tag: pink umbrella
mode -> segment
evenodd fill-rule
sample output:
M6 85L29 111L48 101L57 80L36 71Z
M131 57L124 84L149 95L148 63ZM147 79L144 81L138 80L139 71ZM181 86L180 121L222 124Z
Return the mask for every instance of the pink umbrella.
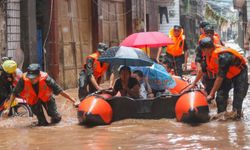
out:
M172 40L166 35L164 33L158 32L142 32L138 33L135 33L129 36L125 39L124 39L120 45L121 46L134 47L138 48L151 47L158 47L165 46L170 44L174 44Z

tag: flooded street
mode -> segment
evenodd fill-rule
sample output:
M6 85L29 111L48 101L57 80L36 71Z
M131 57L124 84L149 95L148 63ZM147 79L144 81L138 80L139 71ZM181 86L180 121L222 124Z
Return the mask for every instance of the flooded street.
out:
M59 124L55 126L43 127L37 127L33 125L36 119L18 118L13 118L5 119L0 121L1 134L0 143L0 149L21 149L19 150L34 149L83 149L103 150L118 149L167 149L226 149L250 149L250 111L246 109L250 107L250 101L246 99L244 103L244 119L241 121L214 121L196 126L192 126L178 122L174 119L148 120L134 120L130 119L112 123L111 125L88 128L78 125L78 121L76 117L76 111L68 101L65 105L65 100L60 97L57 97L57 101L59 108L59 110L63 116L63 121ZM72 95L76 97L76 89L68 90Z

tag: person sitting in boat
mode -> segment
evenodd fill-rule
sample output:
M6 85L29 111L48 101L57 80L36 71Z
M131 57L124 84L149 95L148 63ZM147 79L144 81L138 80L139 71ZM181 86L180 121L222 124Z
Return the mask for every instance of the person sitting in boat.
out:
M121 95L122 96L127 96L136 99L140 98L140 85L136 78L131 77L131 70L128 66L124 66L120 68L119 72L119 76L120 76L116 81L113 88L113 95L116 95L119 91Z
M149 98L153 98L154 96L154 95L151 88L149 84L144 78L143 72L139 70L135 70L133 73L133 77L137 79L140 84L140 98L146 99Z

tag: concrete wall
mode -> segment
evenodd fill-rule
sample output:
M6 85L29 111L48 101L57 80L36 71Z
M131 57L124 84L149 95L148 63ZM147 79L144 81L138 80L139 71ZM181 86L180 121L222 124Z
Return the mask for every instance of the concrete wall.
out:
M2 7L5 7L3 6L1 7L0 8L0 57L5 56L6 54L5 47L6 49L6 40L5 38L6 32L5 23L6 25L5 17L5 13Z
M168 23L164 14L160 19L160 13L158 15L159 20L158 18L159 31L164 33L168 35L169 29L175 25L180 25L180 13L179 0L158 0L157 3L158 7L166 7L168 10ZM160 20L162 17L162 23L160 23Z

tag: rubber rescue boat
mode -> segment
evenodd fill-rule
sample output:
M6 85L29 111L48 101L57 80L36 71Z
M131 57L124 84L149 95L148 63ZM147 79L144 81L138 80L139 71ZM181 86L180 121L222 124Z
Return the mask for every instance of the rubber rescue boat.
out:
M194 123L201 122L199 123L207 122L209 118L208 114L209 112L208 106L205 95L199 91L193 91L182 94L179 93L190 84L178 77L174 77L177 86L169 91L173 94L162 95L154 98L148 99L133 99L128 97L116 96L112 97L111 95L107 94L96 94L86 97L80 104L78 108L78 119L80 124L89 125L106 125L119 120L132 118L137 119L151 119L172 118L176 118L178 121L190 123Z

